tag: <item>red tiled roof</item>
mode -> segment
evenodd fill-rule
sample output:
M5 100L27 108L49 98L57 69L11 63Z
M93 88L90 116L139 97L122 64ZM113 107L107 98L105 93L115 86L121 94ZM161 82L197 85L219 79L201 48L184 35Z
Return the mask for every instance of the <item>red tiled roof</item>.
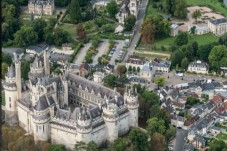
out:
M191 118L186 120L184 123L185 126L189 126L190 125L196 121L199 120L199 116L198 115L191 117Z
M219 114L227 110L227 102L224 103L219 107L215 109L215 111L218 115Z
M214 104L219 103L226 98L224 98L224 97L218 94L219 95L214 96L212 100L211 100Z

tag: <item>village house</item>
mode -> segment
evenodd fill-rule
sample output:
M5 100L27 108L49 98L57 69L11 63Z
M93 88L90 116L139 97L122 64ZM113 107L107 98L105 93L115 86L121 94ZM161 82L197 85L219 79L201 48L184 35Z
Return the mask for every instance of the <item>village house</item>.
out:
M178 35L178 27L177 29L178 25L176 24L172 24L170 28L170 36L173 36L174 37Z
M39 44L34 46L32 45L33 46L28 46L26 49L26 53L32 54L35 55L40 55L44 52L42 51L45 51L49 49L49 45L42 43L44 44Z
M141 69L140 70L144 67L143 66L145 63L146 62L144 57L134 56L129 56L129 57L126 63L126 68L128 69L131 65L132 69L134 66L137 70L137 67Z
M78 74L82 77L85 77L89 74L90 70L90 68L88 64L86 63L82 63L80 66L79 73L81 74Z
M208 26L212 32L214 34L219 36L222 35L227 32L227 18L220 18L222 19L217 19L208 21Z
M145 79L150 82L152 79L153 75L151 66L149 62L146 62L143 67L140 71L140 77L141 77Z
M199 60L198 60L194 62L191 62L188 67L188 71L191 72L199 73L206 74L208 73L208 64L204 63Z

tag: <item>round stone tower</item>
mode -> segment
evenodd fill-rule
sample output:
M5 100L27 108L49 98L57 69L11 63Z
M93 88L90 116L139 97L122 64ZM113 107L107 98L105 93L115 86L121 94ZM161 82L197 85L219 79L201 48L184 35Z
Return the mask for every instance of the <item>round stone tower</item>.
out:
M48 106L46 101L43 98L38 101L36 106L34 106L34 114L32 115L33 123L34 123L33 126L34 140L37 141L39 140L44 141L48 141L50 137L50 125L49 127L50 121L50 110Z
M129 111L129 126L132 127L137 127L138 125L138 110L139 106L138 97L136 89L130 88L132 89L128 90L127 87L124 95L125 103Z
M8 69L8 71L5 77L5 82L3 86L4 87L5 97L5 120L8 124L13 125L18 123L17 108L17 101L18 97L16 81L16 76L15 69L12 64Z
M89 111L85 108L81 108L79 114L77 118L77 127L76 125L77 129L78 141L82 141L86 143L90 142L91 140L92 123L91 115L90 115Z
M107 139L109 144L111 144L115 141L114 140L118 138L118 127L117 123L118 117L118 106L116 104L112 103L111 104L107 98L106 105L107 106L103 107L103 117L106 124L107 136L108 136Z

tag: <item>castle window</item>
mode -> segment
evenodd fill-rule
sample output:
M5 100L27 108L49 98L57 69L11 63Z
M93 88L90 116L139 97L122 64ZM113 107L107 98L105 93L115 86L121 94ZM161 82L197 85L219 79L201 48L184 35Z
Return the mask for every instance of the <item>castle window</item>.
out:
M38 126L36 124L36 132L38 132Z
M43 133L44 131L44 124L43 126Z
M11 102L9 105L10 109L11 107Z
M11 102L11 97L9 97L9 102Z

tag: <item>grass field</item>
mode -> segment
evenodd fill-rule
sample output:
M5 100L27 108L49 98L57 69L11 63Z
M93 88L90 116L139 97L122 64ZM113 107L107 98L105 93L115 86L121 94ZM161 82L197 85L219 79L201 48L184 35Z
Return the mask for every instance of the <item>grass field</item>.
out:
M148 5L146 12L146 17L152 15L150 16L154 16L163 15L163 13L159 12L157 9L152 6L153 4L151 1Z
M69 32L70 35L74 37L76 36L76 25L75 24L63 23L64 24L60 25L60 28L68 32Z
M134 55L144 57L148 59L153 59L157 58L160 59L164 59L169 58L169 57L162 55L151 54L143 53L139 53L135 52Z
M220 132L217 136L217 138L223 140L227 140L227 134L221 133Z
M149 48L151 48L155 46L155 50L158 51L160 51L161 46L165 46L163 47L168 48L173 45L174 45L174 40L175 42L176 37L169 37L164 39L153 41L155 42L151 45L147 45L145 47L144 45L140 43L138 47L136 48L141 49L145 49L149 50ZM189 37L189 43L195 41L199 44L197 45L201 45L208 44L214 42L218 40L218 37L215 36L211 34L207 34L203 35L194 35Z
M214 11L219 12L225 16L227 16L227 8L226 8L223 6L222 5L219 1L218 3L218 0L187 0L187 4L191 6L197 6L195 5L202 6L207 6L213 9Z

